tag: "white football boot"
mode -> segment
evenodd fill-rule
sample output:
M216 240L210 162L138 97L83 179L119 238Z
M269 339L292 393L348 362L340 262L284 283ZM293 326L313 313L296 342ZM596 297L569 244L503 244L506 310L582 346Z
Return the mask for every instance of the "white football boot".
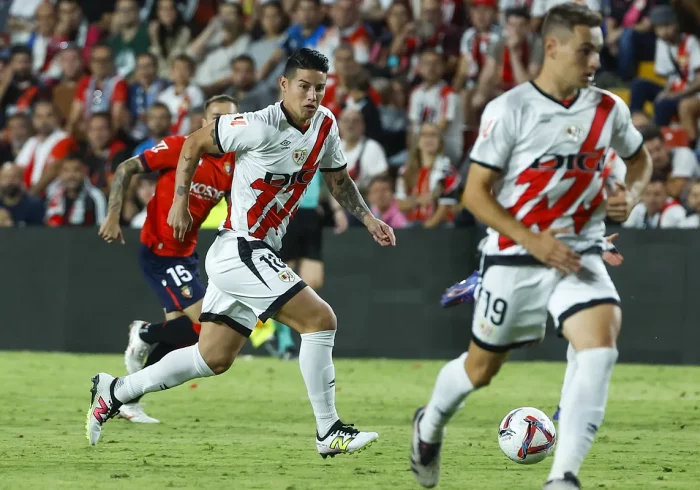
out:
M135 423L154 424L160 423L160 421L146 414L143 409L143 404L139 403L125 403L120 408L118 417L128 420Z
M128 374L132 374L141 370L143 367L149 354L153 351L155 344L148 344L140 338L139 332L142 326L149 324L146 322L137 320L131 323L129 327L129 340L127 348L125 352L124 359L125 364Z
M368 447L378 439L379 435L374 432L362 432L354 428L352 424L343 424L339 419L331 428L323 439L317 433L316 438L316 444L319 454L325 459L330 456L332 458L339 454L348 454L360 452Z
M91 403L87 413L86 432L87 437L91 445L96 445L100 437L103 424L108 420L118 414L121 403L114 396L114 389L117 379L106 373L99 373L92 378L93 387L91 389Z
M423 442L420 438L419 424L425 412L425 407L420 407L415 411L413 422L413 430L411 446L410 465L412 471L417 482L425 488L432 488L437 485L440 477L441 451L442 442L434 443L429 443Z

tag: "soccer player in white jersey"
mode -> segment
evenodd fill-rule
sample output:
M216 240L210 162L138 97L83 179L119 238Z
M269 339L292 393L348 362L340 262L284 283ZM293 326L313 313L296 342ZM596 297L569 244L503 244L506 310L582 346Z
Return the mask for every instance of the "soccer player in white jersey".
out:
M205 295L200 320L202 325L198 344L169 353L159 362L131 375L116 379L104 372L93 377L92 400L88 414L87 431L91 444L97 444L104 423L118 412L120 405L146 393L171 388L192 379L220 374L228 370L259 319L264 322L271 316L301 333L299 363L316 420L316 448L323 457L359 451L378 439L378 433L360 431L340 420L335 407L335 374L332 356L336 327L336 318L331 308L280 259L278 253L285 230L316 171L320 169L334 198L366 225L374 240L383 246L395 245L394 230L372 216L346 169L346 162L341 150L337 124L331 112L320 105L325 89L328 60L319 52L304 48L295 52L288 60L280 83L283 101L256 112L223 116L187 137L180 155L175 183L176 193L168 218L176 238L181 241L193 223L188 206L189 188L200 157L205 153L237 153L228 215L207 255L205 264L209 281Z
M477 286L470 350L444 366L439 374L429 403L415 412L410 459L411 467L418 482L427 488L437 485L440 469L440 455L445 426L470 393L489 384L513 349L538 342L544 337L547 312L575 351L575 369L562 396L558 438L552 467L544 490L571 490L581 488L577 476L603 418L612 371L618 356L616 341L621 325L620 299L601 258L605 212L616 221L623 222L638 200L651 174L651 160L622 100L612 94L589 86L598 67L603 40L599 16L581 4L566 3L550 9L543 24L545 59L542 70L535 81L522 84L493 100L484 111L480 132L471 154L472 162L463 198L468 209L491 228L482 252L481 281ZM616 151L628 166L625 182L607 190L604 184L604 156L609 147Z

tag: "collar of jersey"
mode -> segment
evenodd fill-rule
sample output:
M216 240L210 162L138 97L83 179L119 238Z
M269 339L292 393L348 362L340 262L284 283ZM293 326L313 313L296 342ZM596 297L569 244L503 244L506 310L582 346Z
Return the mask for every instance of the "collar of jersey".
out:
M305 134L306 130L311 126L301 127L294 123L292 118L291 116L286 109L283 104L283 102L280 102L280 107L283 115L289 125L298 130L301 134Z
M551 95L543 91L534 81L530 81L530 83L541 95L563 107L569 109L574 106L581 94L581 90L579 89L574 97L568 105L557 99Z

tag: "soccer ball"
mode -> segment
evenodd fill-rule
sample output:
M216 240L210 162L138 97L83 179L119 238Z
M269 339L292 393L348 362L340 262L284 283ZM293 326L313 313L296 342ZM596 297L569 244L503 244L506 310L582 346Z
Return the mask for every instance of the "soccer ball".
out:
M499 426L498 436L499 446L506 456L513 461L520 464L535 464L544 460L553 450L556 440L556 432L553 423L542 411L531 407L522 407L509 412Z

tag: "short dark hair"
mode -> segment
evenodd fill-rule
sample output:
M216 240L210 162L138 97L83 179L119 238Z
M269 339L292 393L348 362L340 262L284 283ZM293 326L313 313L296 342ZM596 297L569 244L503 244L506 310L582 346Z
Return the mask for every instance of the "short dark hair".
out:
M643 137L643 141L645 142L659 138L663 140L663 135L660 128L654 124L645 124L638 128Z
M150 52L141 52L143 53L139 53L136 57L137 59L141 57L149 57L153 62L157 69L159 64L158 61L158 57L152 53Z
M562 28L572 32L576 25L584 25L590 27L600 27L602 23L602 18L598 13L590 9L585 5L571 2L567 2L551 8L545 16L542 26L542 35L545 36L549 34L554 30L558 28Z
M661 175L657 173L654 173L651 178L649 184L663 183L665 187L666 182L667 184L667 179L665 175Z
M254 69L255 67L255 62L253 58L250 55L246 54L241 54L232 59L231 64L232 65L242 61L245 62L249 63Z
M169 107L165 104L161 102L154 102L149 108L149 110L154 109L162 109L167 110L168 114L172 116L172 114Z
M238 101L234 98L228 95L218 95L210 98L205 102L203 110L205 112L212 104L217 103L233 103L238 109Z
M35 101L32 106L31 112L33 115L39 105L47 105L51 107L55 115L58 115L57 107L56 106L52 100L44 99L40 99L36 101Z
M185 54L181 54L179 55L178 55L173 58L172 64L173 66L175 62L180 61L187 63L189 66L191 71L194 72L196 67L196 64L193 58Z
M95 50L98 49L105 49L109 51L110 57L110 58L114 59L114 53L110 45L101 42L94 45L90 48L90 58L92 57Z
M505 10L505 18L514 17L525 18L523 19L529 20L531 17L530 13L528 9L524 7L513 7Z
M10 58L14 58L17 55L26 55L32 58L33 56L32 50L27 46L26 45L22 45L16 44L11 47L10 54Z
M301 48L294 51L288 59L285 66L284 75L287 78L293 78L297 70L313 70L328 74L329 69L329 61L327 57L318 51L307 48Z

